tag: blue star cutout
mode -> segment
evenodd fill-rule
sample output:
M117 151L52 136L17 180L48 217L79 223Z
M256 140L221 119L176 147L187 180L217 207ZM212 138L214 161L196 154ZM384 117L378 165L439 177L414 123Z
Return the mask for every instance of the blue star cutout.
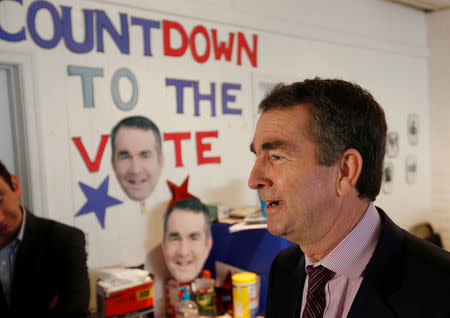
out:
M109 176L107 176L100 186L96 189L89 186L79 181L79 185L87 199L87 202L83 206L76 214L75 216L78 216L89 213L94 212L99 222L104 230L105 224L105 218L106 208L115 205L122 204L123 202L112 197L107 194L109 181Z

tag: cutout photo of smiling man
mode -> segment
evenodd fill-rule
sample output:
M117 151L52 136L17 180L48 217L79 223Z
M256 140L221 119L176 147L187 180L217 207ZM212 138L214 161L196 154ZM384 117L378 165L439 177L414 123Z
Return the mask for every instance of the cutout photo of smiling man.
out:
M424 240L419 239L396 225L383 210L373 205L382 184L383 159L385 155L387 126L383 109L368 91L353 83L337 79L316 78L288 85L278 84L259 104L260 116L250 148L256 157L248 182L250 188L259 190L261 198L266 204L268 230L274 235L282 236L295 244L281 251L272 263L268 286L265 318L358 317L372 318L403 317L450 317L450 253Z
M166 212L164 216L164 236L162 246L165 261L171 275L179 282L191 282L199 275L203 267L210 252L213 242L211 232L211 224L209 210L203 203L196 199L189 198L175 202Z
M113 169L122 189L130 199L137 201L143 201L154 191L160 176L164 164L164 160L162 152L161 134L154 122L147 118L142 116L133 116L123 119L115 125L111 132L112 162Z

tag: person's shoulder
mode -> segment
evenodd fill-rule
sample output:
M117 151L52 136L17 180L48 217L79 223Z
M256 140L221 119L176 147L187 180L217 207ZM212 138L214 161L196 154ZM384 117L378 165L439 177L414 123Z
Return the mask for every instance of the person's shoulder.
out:
M380 255L380 249L377 254L384 257L388 254L390 258L397 258L405 279L411 278L410 283L424 286L433 285L450 284L450 253L447 251L429 242L417 237L395 224L386 214L383 210L377 207L377 209L380 214L382 226L378 249L382 248L383 252ZM421 275L426 272L428 275Z
M83 231L73 226L59 222L58 221L34 215L29 213L27 216L31 215L32 222L37 225L38 225L40 230L46 232L51 236L55 236L62 239L69 239L74 237L83 238L84 240L84 235Z
M425 240L420 238L401 228L390 219L383 210L377 207L377 209L381 217L384 235L383 240L385 245L393 246L398 245L401 251L405 266L406 265L427 268L436 268L437 270L441 269L445 272L450 273L450 253L444 249ZM380 241L382 240L380 236Z
M419 308L424 306L428 306L433 309L429 317L441 317L438 313L442 313L442 317L447 316L450 312L448 302L450 295L450 253L447 251L429 242L415 236L402 229L403 235L403 242L402 257L400 258L402 266L400 275L401 279L402 292L405 299L414 304L411 308Z
M405 263L417 270L426 270L430 271L430 275L447 279L450 283L450 252L431 243L415 236L405 230L401 230L403 233L403 240L405 252Z

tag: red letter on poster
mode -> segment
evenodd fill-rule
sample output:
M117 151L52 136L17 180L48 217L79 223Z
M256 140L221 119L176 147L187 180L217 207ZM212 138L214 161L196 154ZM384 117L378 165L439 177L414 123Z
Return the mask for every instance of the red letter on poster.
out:
M253 35L253 50L252 52L247 42L243 33L242 32L238 32L238 59L237 63L238 65L242 65L242 49L244 49L253 67L257 67L257 50L258 46L257 39L258 39L257 35Z
M225 41L222 42L218 42L217 37L217 30L215 29L211 29L212 33L213 45L215 57L216 60L220 60L222 55L224 55L226 61L230 61L231 60L233 47L234 42L233 42L235 34L230 32L229 35L228 44L228 48Z
M196 135L197 149L197 153L198 165L206 164L211 163L218 163L222 162L220 156L212 157L204 157L203 152L211 150L211 144L207 143L203 143L202 140L204 138L211 137L218 138L218 131L209 131L204 132L197 132Z
M171 140L175 141L174 142L175 150L176 163L176 167L182 167L183 165L182 158L181 145L181 141L184 139L188 139L192 138L190 132L180 133L182 132L178 133L164 133L164 141Z
M186 33L182 25L176 22L167 20L163 20L163 26L164 48L164 54L167 56L182 56L185 52L187 48L188 44L188 38ZM172 48L171 46L170 33L172 29L178 31L181 37L182 45L178 48Z
M100 167L100 164L105 147L109 137L109 135L102 135L100 144L94 162L91 161L83 144L81 140L81 137L73 137L72 139L81 155L89 171L94 172L98 171Z
M197 62L202 63L206 62L209 58L210 52L210 42L208 34L206 28L200 25L197 25L192 31L190 37L190 41L191 51L194 58ZM205 40L206 46L204 54L202 56L198 55L197 49L196 46L196 37L198 33L202 34Z

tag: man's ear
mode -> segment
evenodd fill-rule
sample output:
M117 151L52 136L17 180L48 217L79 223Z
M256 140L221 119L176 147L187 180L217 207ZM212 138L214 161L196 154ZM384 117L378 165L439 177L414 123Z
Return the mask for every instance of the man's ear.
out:
M13 191L18 198L19 199L21 198L23 194L21 186L20 181L16 175L11 175L11 179L13 188Z
M361 154L356 149L350 148L345 151L339 161L339 174L338 187L337 192L340 197L344 196L351 188L355 187L360 175L362 168L363 162Z

